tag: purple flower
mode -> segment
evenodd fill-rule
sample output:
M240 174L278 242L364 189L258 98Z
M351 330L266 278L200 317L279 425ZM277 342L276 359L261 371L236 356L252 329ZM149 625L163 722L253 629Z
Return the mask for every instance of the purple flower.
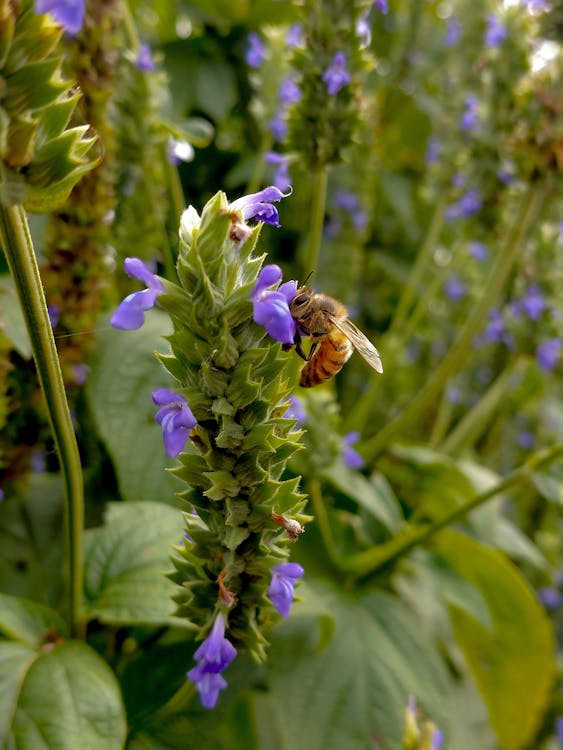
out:
M444 737L443 733L437 728L433 731L432 742L432 750L441 750L443 745Z
M166 456L175 457L183 450L191 429L198 423L183 396L165 388L155 390L152 394L153 402L161 407L155 415L155 420L161 425Z
M557 738L562 746L563 744L563 716L559 716L556 720L555 725L555 729Z
M260 272L250 296L253 303L253 317L256 323L265 327L268 334L276 340L286 344L293 344L296 331L296 325L289 308L289 303L295 295L297 285L297 281L290 281L283 284L275 291L268 289L282 279L282 272L279 266L272 264L264 267Z
M88 377L90 370L89 366L84 363L77 363L72 367L75 383L79 386L84 385Z
M381 13L386 14L388 13L388 0L374 0L374 7L377 7L380 11Z
M304 574L304 569L300 564L293 562L285 562L274 566L271 570L272 579L268 589L267 595L281 616L285 618L289 616L294 594L294 588L297 580L301 578Z
M253 68L259 68L262 64L265 58L265 48L261 38L255 31L248 34L248 45L245 54L245 59L248 65Z
M500 166L497 172L497 176L502 183L506 185L509 185L513 183L515 179L515 167L514 162L510 161L504 161Z
M330 96L334 96L344 86L350 83L351 79L351 75L346 68L346 58L344 52L337 52L333 58L330 66L324 71L322 78L327 86L327 91Z
M35 0L35 13L38 14L50 13L54 18L65 30L69 34L73 36L77 34L83 26L85 14L85 0Z
M465 131L470 131L474 129L478 122L478 109L479 101L477 97L471 94L465 98L465 109L462 115L460 125L461 129Z
M31 454L30 461L32 471L37 474L42 474L46 472L46 452L42 449L37 449Z
M370 8L367 8L359 17L356 24L356 33L359 38L361 47L368 47L371 41L371 26L369 20Z
M57 325L59 321L60 317L60 309L59 305L55 304L50 304L52 305L47 305L47 310L50 323L53 330Z
M551 586L545 587L538 590L538 598L547 610L552 611L558 610L563 605L563 597L558 589Z
M441 143L438 138L434 137L430 137L427 143L427 147L425 160L427 165L434 163L439 159L441 152Z
M136 63L136 67L143 72L150 72L155 71L156 65L152 57L151 49L149 45L143 42L140 46Z
M447 296L451 299L457 301L464 297L466 290L465 284L455 275L450 275L446 280L444 286L444 290Z
M266 162L272 164L277 165L278 169L276 171L273 179L274 185L277 188L281 191L285 191L291 188L291 181L289 175L289 158L286 156L273 151L271 151L266 153L265 158Z
M512 335L507 331L505 322L502 313L498 310L491 310L489 313L489 320L485 329L484 336L484 340L490 343L503 343L509 348L513 348L514 342Z
M295 80L291 77L286 77L279 86L278 95L282 104L288 105L293 102L298 101L301 97L301 91Z
M364 465L364 460L360 454L352 447L352 444L358 441L361 435L358 432L353 431L349 433L342 438L342 459L346 466L353 469L361 469Z
M490 14L487 18L487 26L485 36L485 44L490 47L494 48L500 45L507 35L506 28L502 25L497 16Z
M517 436L517 441L520 447L526 450L529 450L534 447L535 443L535 437L534 433L529 430L521 430Z
M144 283L147 288L129 295L122 301L110 319L110 324L115 328L126 330L134 330L140 328L144 322L144 312L155 305L157 296L164 291L163 283L155 276L140 258L125 258L124 267L128 275Z
M516 301L512 306L513 312L517 315L522 311L531 321L537 321L541 317L542 313L546 307L546 303L539 289L538 285L534 284L527 288L525 295L521 299Z
M270 186L259 192L242 197L229 204L232 211L242 211L242 217L245 221L252 218L274 226L280 227L278 211L272 204L291 194L290 192L284 194L281 190L274 186Z
M523 0L523 1L527 8L528 12L534 13L549 9L550 5L550 0Z
M281 108L271 120L268 125L271 132L276 141L282 142L285 138L288 130L288 126L286 120L284 119L285 109Z
M354 228L358 229L362 229L366 227L368 220L367 214L361 207L357 196L354 192L346 190L340 190L335 192L333 199L333 205L347 212L350 216Z
M284 414L284 418L297 420L297 425L303 425L306 421L306 412L302 402L297 396L290 395L288 399L290 403Z
M220 690L228 686L221 674L230 664L237 655L236 649L225 636L226 619L223 613L219 611L209 635L196 651L194 657L198 664L187 673L187 678L197 687L202 705L208 709L215 708Z
M461 403L463 399L463 395L461 390L458 386L454 385L449 385L446 390L446 396L448 401L453 404L457 404Z
M536 353L537 359L539 364L542 369L549 372L553 370L557 364L561 349L562 343L559 338L552 338L545 341L537 348Z
M459 40L461 31L461 26L459 22L456 18L450 17L447 23L446 33L444 37L444 45L449 48L454 47Z
M478 261L483 261L487 259L489 252L488 248L483 243L476 241L470 241L469 244L469 250L472 256Z
M461 217L469 218L480 210L482 206L482 200L477 189L475 188L470 188L459 200L451 204L446 208L445 217L447 221L451 221Z
M286 46L290 48L294 48L303 44L303 26L299 23L293 23L289 28L287 33L286 40Z

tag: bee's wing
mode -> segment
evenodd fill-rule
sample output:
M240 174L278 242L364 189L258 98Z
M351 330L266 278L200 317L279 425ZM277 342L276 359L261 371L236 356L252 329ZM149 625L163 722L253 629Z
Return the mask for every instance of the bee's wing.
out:
M376 348L361 330L347 318L341 319L331 318L332 322L347 338L351 343L356 351L362 356L367 363L379 373L383 373L383 368L380 356Z

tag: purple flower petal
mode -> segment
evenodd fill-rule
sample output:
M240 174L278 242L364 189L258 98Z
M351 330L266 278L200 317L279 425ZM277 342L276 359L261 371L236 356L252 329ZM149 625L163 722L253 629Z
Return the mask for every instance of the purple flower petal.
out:
M220 673L207 672L202 665L198 665L187 673L188 678L196 687L200 696L201 703L203 707L209 710L213 709L217 702L220 691L227 687L227 683Z
M161 281L155 276L144 262L138 258L125 258L124 267L128 275L144 283L147 288L129 295L122 301L110 319L112 327L124 330L134 330L140 328L144 322L144 312L155 305L157 296L165 290Z
M279 216L276 208L271 204L289 196L292 192L284 193L275 186L270 186L257 193L241 197L230 204L230 209L234 211L240 210L245 221L251 218L255 218L260 221L279 227Z
M562 341L558 338L551 338L539 345L536 351L537 360L540 366L543 370L548 372L553 370L556 366L558 362L562 346Z
M351 445L360 439L360 433L353 431L344 436L342 440L342 458L344 463L350 468L355 469L359 469L363 467L365 462L363 458Z
M54 18L65 30L69 34L74 36L80 31L84 23L85 11L85 0L35 0L35 13L38 14L50 13Z
M150 72L155 71L156 65L152 57L151 49L149 45L145 43L140 45L138 56L136 63L136 67L143 72Z
M152 393L153 402L161 406L155 416L155 420L161 426L166 456L175 457L184 449L190 431L198 423L183 397L167 389L157 389Z
M224 615L220 612L216 618L209 635L202 643L194 654L195 661L204 661L206 670L217 673L221 672L233 661L237 654L236 650L229 640L225 636L225 628L226 624Z
M294 589L296 581L304 575L304 569L297 563L286 562L274 566L271 571L272 577L270 585L267 593L268 597L272 602L279 613L285 618L289 616L294 594Z
M245 54L245 59L248 65L253 68L259 68L265 60L265 47L260 36L255 31L248 34L248 45Z
M346 67L346 55L342 52L337 52L333 58L330 66L324 71L322 78L327 86L328 94L332 96L336 95L340 89L351 82L351 76Z

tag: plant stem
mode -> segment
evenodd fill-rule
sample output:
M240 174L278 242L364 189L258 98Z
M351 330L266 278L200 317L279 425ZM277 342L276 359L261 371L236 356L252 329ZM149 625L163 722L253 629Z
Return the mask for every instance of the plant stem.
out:
M315 272L318 267L318 261L324 223L326 200L328 169L326 166L313 173L312 186L311 223L311 227L307 247L306 247L301 267L302 279L306 278L311 272Z
M66 557L67 561L70 629L75 635L80 628L80 613L82 593L82 541L84 510L83 483L80 459L56 348L26 215L22 205L8 207L0 206L0 238L14 282L30 339L39 381L45 398L48 415L60 462L65 485Z
M380 452L409 424L418 420L427 407L437 399L446 382L467 363L468 352L472 349L474 338L484 324L488 311L492 308L522 249L527 232L535 219L544 201L548 186L543 183L530 186L523 198L518 216L497 259L479 300L458 335L450 350L409 405L394 420L390 422L374 436L363 444L362 453L367 461L373 461Z
M438 532L465 517L468 513L482 505L490 499L522 481L528 479L531 473L550 463L558 457L563 455L563 444L559 444L551 448L538 451L531 456L529 460L498 483L484 492L479 494L441 518L422 527L408 528L389 542L338 561L338 567L341 571L354 573L363 577L375 574L413 549L426 543Z

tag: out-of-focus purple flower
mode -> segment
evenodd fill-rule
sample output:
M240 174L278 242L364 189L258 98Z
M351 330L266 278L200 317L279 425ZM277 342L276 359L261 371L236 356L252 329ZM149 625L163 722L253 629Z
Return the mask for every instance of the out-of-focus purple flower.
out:
M165 388L154 390L152 396L153 402L161 407L155 415L155 419L161 426L166 455L170 457L175 457L183 450L191 429L198 423L183 396Z
M359 17L356 24L356 33L359 38L361 47L368 47L371 42L371 26L369 20L370 8L367 8Z
M303 26L299 23L293 23L289 28L287 33L286 40L286 46L290 48L294 48L303 44Z
M288 105L293 102L298 101L301 97L301 91L295 80L291 77L286 77L279 86L278 95L282 104Z
M35 0L35 4L34 8L36 14L50 13L54 18L65 30L70 35L75 36L81 29L84 23L85 11L85 0Z
M289 398L290 405L284 413L284 418L292 419L296 419L299 426L306 422L306 412L302 402L297 396L290 395Z
M363 457L351 446L359 440L360 436L358 432L353 431L342 437L342 459L346 466L353 469L359 469L363 467L365 463Z
M274 186L269 186L261 191L241 197L230 204L231 211L241 211L243 219L246 221L252 218L274 226L279 227L279 217L277 209L271 204L291 195L291 192L284 193Z
M489 254L489 251L486 245L480 242L476 241L470 241L469 244L469 250L471 254L476 260L481 262L487 259Z
M446 396L448 401L452 404L458 404L462 402L463 398L461 389L457 386L452 384L447 387L446 392Z
M80 386L84 385L89 375L90 369L85 363L79 363L75 365L74 364L73 369L74 380L77 385Z
M447 26L446 31L444 38L444 45L449 48L454 47L459 40L461 32L461 26L458 20L454 17L450 17L447 22Z
M500 181L505 185L509 185L513 183L515 179L515 173L516 169L513 161L504 161L500 166L497 172L497 176Z
M151 72L155 70L156 66L152 54L150 46L143 42L140 46L138 56L136 62L136 67L143 72Z
M499 310L491 310L489 313L489 319L484 332L484 340L490 343L503 343L509 348L513 348L514 342L513 338L507 330L504 318L502 314Z
M441 143L439 139L435 137L430 137L427 143L426 156L425 158L427 166L438 161L441 154Z
M432 750L440 750L443 746L444 736L441 730L437 728L433 730L432 740L432 744L431 746Z
M281 616L285 618L289 617L291 605L293 601L295 584L304 574L304 569L300 564L293 562L285 562L274 566L271 570L272 578L268 590L267 595Z
M30 461L31 468L34 473L38 474L42 474L46 472L46 455L44 449L37 449L31 454Z
M474 130L478 122L478 112L479 100L475 95L471 94L465 98L465 109L461 117L460 126L463 131L470 131Z
M334 193L333 202L334 208L339 208L346 212L350 215L351 220L354 227L359 230L363 229L367 226L368 220L366 212L361 208L359 200L355 192L347 190L339 190Z
M277 188L281 191L286 191L291 188L291 181L289 175L289 157L273 151L266 152L265 158L266 162L272 164L277 165L278 169L276 171L273 179L274 185Z
M388 0L374 0L374 4L373 2L374 7L378 8L381 13L386 14L388 13Z
M253 68L259 68L265 60L265 47L259 34L255 32L250 32L247 39L248 43L245 54L245 59L248 65Z
M238 653L230 641L225 636L226 619L223 613L219 611L209 635L195 653L194 657L198 664L187 673L187 678L197 687L202 705L208 709L214 708L218 700L219 692L228 685L221 674L232 662Z
M57 325L59 321L60 317L60 307L56 304L47 305L47 310L50 323L53 330Z
M451 221L461 217L469 218L480 210L482 206L482 200L478 191L476 188L471 188L463 194L459 200L451 204L446 208L445 217L447 221Z
M529 286L524 296L513 303L512 308L513 312L517 315L523 312L531 321L538 321L547 305L543 296L540 291L538 285L534 284Z
M529 430L521 430L517 436L517 441L519 446L525 450L529 450L533 448L535 444L536 439L534 433Z
M553 370L557 364L560 355L562 344L561 340L558 338L552 338L543 342L536 350L536 356L539 364L542 369L548 372Z
M322 77L327 87L328 94L332 96L336 95L339 90L351 82L351 76L346 67L346 57L343 52L339 52L334 55L330 66L324 72Z
M125 258L124 267L128 275L144 283L147 288L129 295L122 301L110 319L110 324L115 328L126 330L134 330L139 328L143 325L145 311L155 306L157 296L165 290L161 281L155 276L140 258Z
M528 12L532 13L539 12L546 10L550 8L550 0L522 0L523 4L526 5Z
M168 162L174 165L176 165L182 162L189 162L193 160L195 153L193 146L188 141L176 139L171 136L168 137L166 152Z
M280 108L277 112L275 116L271 119L268 125L270 131L276 141L281 142L285 139L288 129L288 125L285 119L285 108Z
M251 294L251 299L253 303L253 317L256 323L265 327L268 334L281 343L292 344L296 333L296 325L289 308L289 303L295 295L297 285L297 281L290 281L283 284L275 291L268 288L281 281L283 271L275 263L264 267L260 272Z
M503 42L507 35L506 29L495 14L490 14L487 18L487 24L485 36L485 44L490 47L494 48L499 46Z
M452 178L452 186L456 188L462 188L466 183L466 175L461 172L456 172Z
M449 298L456 301L464 297L466 293L466 285L455 275L451 275L446 280L444 284L444 291Z
M563 745L563 716L558 716L555 723L555 728L556 736L559 742Z
M538 597L544 607L550 611L557 611L563 604L563 597L561 593L557 588L550 586L544 587L538 590Z

